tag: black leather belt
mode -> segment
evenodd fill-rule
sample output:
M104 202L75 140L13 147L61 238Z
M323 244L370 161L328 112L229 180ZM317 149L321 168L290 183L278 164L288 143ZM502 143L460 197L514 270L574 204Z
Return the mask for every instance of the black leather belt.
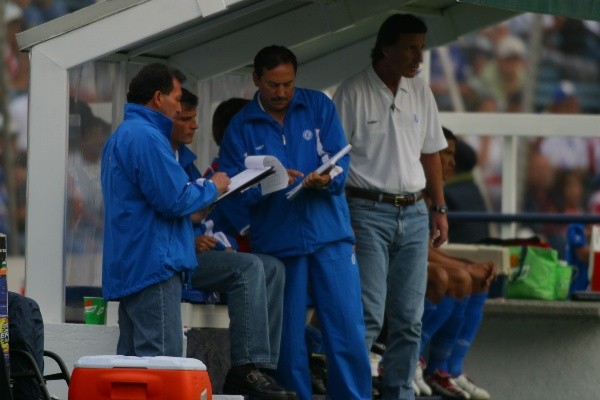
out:
M423 191L417 193L405 194L392 194L368 190L350 187L345 187L346 194L349 196L380 202L391 204L397 207L402 207L415 204L425 196Z

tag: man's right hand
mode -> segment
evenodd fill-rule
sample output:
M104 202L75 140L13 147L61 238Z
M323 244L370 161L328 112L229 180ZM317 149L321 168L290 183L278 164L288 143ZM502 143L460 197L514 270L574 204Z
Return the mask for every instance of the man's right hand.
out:
M230 180L225 173L221 172L216 172L210 179L216 186L220 194L226 192L230 183Z
M213 237L205 235L198 235L200 236L196 236L194 241L196 253L201 253L214 249L217 243L217 239Z

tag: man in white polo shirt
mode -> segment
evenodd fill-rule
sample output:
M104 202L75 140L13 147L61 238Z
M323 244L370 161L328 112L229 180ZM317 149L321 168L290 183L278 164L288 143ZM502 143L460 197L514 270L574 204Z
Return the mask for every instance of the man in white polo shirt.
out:
M384 310L387 315L388 339L383 360L383 372L382 399L414 399L412 381L417 361L425 291L428 239L437 247L447 240L448 227L442 187L441 161L438 153L447 146L438 117L437 107L430 89L424 81L416 76L423 56L427 27L421 20L410 14L397 14L389 17L380 28L375 46L371 53L372 63L365 71L343 83L333 97L348 140L352 144L350 169L346 190L356 242L356 251L361 277L362 297L366 327L366 343L369 349L382 329ZM430 223L428 209L423 199L425 190L433 203Z

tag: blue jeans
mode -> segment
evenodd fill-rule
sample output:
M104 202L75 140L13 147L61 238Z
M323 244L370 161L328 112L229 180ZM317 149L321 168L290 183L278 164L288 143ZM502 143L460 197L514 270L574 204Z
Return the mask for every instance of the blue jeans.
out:
M118 319L120 333L117 346L117 354L131 356L166 356L181 357L183 353L183 333L181 317L181 301L182 281L180 273L176 273L172 278L150 286L136 293L120 299Z
M389 204L352 197L348 197L348 201L352 224L356 238L356 252L361 278L361 286L366 332L366 343L369 350L379 334L383 325L384 313L387 317L388 331L385 355L383 361L383 399L414 399L412 383L418 358L425 289L429 231L428 211L423 199L413 206L399 207Z
M277 259L267 255L236 252L217 251L213 250L197 254L198 266L192 277L192 288L228 293L228 310L230 321L230 338L231 362L233 366L253 363L260 367L275 369L278 362L280 349L285 271L283 264Z

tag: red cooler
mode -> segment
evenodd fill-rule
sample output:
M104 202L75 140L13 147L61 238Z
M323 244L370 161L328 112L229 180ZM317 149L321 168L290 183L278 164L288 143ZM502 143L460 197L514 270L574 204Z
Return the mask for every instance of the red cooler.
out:
M86 356L79 359L75 364L69 387L68 400L212 400L212 388L206 367L201 361L192 358L170 357L163 356L153 357L144 357L105 355L98 356Z

